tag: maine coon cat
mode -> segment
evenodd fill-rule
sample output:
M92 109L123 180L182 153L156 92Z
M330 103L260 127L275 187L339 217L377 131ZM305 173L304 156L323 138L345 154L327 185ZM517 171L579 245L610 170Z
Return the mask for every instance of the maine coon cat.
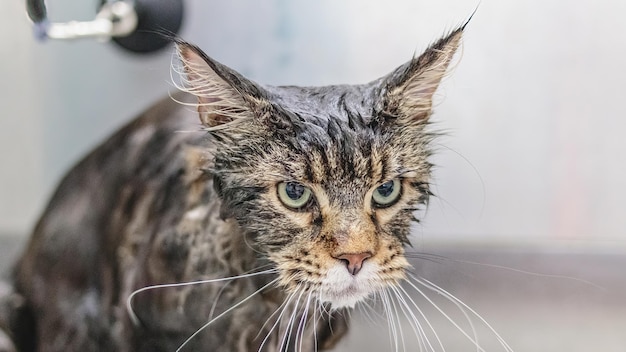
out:
M432 134L426 130L434 94L460 42L464 25L436 42L423 53L387 75L368 84L318 87L264 86L251 81L205 55L199 48L182 41L177 42L186 91L160 102L104 142L68 173L54 194L13 274L12 291L3 295L0 326L20 351L311 351L331 348L347 330L347 318L343 311L369 299L389 300L393 294L407 294L399 285L408 276L409 265L404 253L415 211L428 200ZM146 286L170 283L182 284L144 290ZM197 106L197 114L189 114L189 106ZM200 280L216 282L183 285ZM197 115L203 127L197 128Z

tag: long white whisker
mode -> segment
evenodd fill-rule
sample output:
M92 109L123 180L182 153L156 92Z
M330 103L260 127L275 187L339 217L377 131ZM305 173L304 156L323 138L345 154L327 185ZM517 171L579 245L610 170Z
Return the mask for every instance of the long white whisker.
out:
M424 281L423 282L427 283L426 288L429 285L434 288L440 292L444 293L446 297L458 303L464 307L480 320L484 324L488 327L490 331L494 334L500 343L504 348L507 351L513 352L513 350L500 335L484 318L473 309L466 304L462 301L450 293L439 286L428 280L423 278L420 279ZM413 279L420 280L415 278Z
M361 303L357 305L357 306L361 313L370 324L375 325L377 324L376 319L372 318L371 312L375 312L374 308L367 302L366 301L362 301Z
M446 296L446 294L427 285L420 281L415 275L411 273L412 278L419 283L441 295L445 297L449 301L453 303L459 310L463 315L468 323L472 332L473 339L474 343L477 348L476 352L479 352L478 347L480 344L475 326L472 319L467 313L466 309L458 303Z
M323 316L324 312L325 313L329 316L330 319L331 313L327 308L326 305L322 304L320 306L321 312L319 313Z
M268 269L268 270L252 273L223 278L201 280L179 283L162 284L147 286L136 290L129 295L126 302L126 308L132 322L136 326L140 324L139 319L135 313L132 305L132 301L135 296L140 293L151 290L165 288L171 288L187 286L194 285L227 281L259 275L266 274L272 274L278 271L275 269Z
M399 288L406 296L412 304L417 310L420 315L424 320L430 329L433 333L442 351L445 351L445 348L435 329L428 319L425 314L422 310L413 299L406 291L403 287L399 286ZM434 350L434 349L430 343L430 342L426 337L426 340L428 343L431 349ZM426 336L425 332L422 327L421 331L424 332L424 336Z
M383 319L387 322L389 337L390 335L390 350L393 346L392 339L392 335L391 328L389 320L389 315L387 312L387 308L383 296L383 291L379 291L378 294L380 296L381 304L383 308L383 312L382 314L388 319Z
M483 263L474 261L450 258L445 256L435 254L427 253L406 252L405 255L408 258L412 258L430 261L436 263L448 262L452 263L465 264L490 268L509 271L513 272L537 277L559 279L582 283L603 291L607 291L607 288L590 281L580 278L564 275L543 273L520 269L512 267L489 263Z
M485 352L483 348L470 336L447 314L429 297L420 289L412 282L409 280L404 280L409 284L437 310L441 314L452 324L456 327L459 332L475 345L479 351ZM414 276L409 276L414 279L417 280Z
M216 296L210 310L208 318L209 320L212 319L216 309L219 299L228 285L229 285L234 281L229 281L221 287ZM260 269L264 267L271 266L270 264L266 264L255 269L250 270L244 273L244 274L248 274L255 270L256 270Z
M197 330L182 343L176 351L176 352L180 352L184 346L192 340L196 336L214 322L220 318L241 305L253 297L258 293L270 286L278 282L279 278L276 278L254 292L239 302L209 321Z
M280 310L280 313L276 320L272 326L264 339L261 344L258 351L262 351L261 350L271 335L273 331L279 324L282 320L282 318L290 303L297 293L297 291L292 292L289 296L285 298L284 302L280 305L274 313L268 318L259 331L259 335L269 320ZM278 330L280 332L280 326Z
M374 315L372 316L370 315L371 318L374 323L383 319L384 318L383 313L382 313L375 308L375 306L373 306L366 302L362 302L368 307L369 311L368 314L370 313ZM374 304L377 304L376 297L374 297Z
M417 338L420 347L420 351L423 351L423 348L429 347L431 351L435 352L432 346L421 325L418 319L414 314L407 302L402 295L400 290L398 285L398 287L392 287L397 299L401 303L401 307L404 314L412 328Z
M397 308L396 303L393 298L393 297L389 292L387 289L389 295L392 306L396 320L398 323L398 330L400 337L400 341L402 345L402 351L406 352L406 347L402 325L403 325L400 319L400 315Z
M313 324L314 344L314 352L318 352L317 330L317 320L319 319L317 316L317 312L319 308L319 306L314 308L313 309ZM321 305L321 303L318 303L316 298L314 298L316 306L317 305Z
M398 351L397 331L396 330L395 321L393 318L393 314L391 310L391 304L389 300L386 290L380 291L383 304L389 326L391 341L391 347L397 351Z
M289 345L291 337L291 330L295 321L296 315L302 296L303 295L305 290L301 289L297 299L295 303L295 306L287 324L286 328L285 333L281 342L280 346L279 351L283 351L283 346L287 348L289 347Z
M303 312L298 328L299 333L295 334L297 339L299 335L299 351L301 352L302 350L302 346L304 338L304 334L306 326L306 321L308 317L308 314L312 292L309 292L308 296L307 297L306 304L303 308Z

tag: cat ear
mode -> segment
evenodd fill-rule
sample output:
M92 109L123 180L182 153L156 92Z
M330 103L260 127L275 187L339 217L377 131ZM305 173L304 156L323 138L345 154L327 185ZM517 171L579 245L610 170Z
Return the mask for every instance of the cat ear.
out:
M382 115L391 118L399 118L408 122L422 122L428 119L431 113L433 96L437 88L445 74L454 54L459 46L465 24L430 46L424 53L398 68L382 80Z
M198 98L198 112L202 123L209 129L217 129L242 120L254 118L259 111L267 104L264 90L235 71L210 58L200 48L180 40L177 44L178 53L184 70L183 82L184 86L181 89L194 95Z

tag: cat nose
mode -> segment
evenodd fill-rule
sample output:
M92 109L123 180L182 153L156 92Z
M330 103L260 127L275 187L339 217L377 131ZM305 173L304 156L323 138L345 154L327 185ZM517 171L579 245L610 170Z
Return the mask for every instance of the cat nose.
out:
M335 257L337 259L345 262L347 269L351 275L355 275L361 270L363 262L368 258L372 257L372 252L364 252L362 253L352 253L342 254Z

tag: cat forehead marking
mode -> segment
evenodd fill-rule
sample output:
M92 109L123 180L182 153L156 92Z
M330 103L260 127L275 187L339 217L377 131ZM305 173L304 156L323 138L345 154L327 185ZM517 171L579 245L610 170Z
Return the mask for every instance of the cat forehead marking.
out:
M322 122L328 119L334 119L347 122L349 118L357 118L359 123L366 123L372 118L376 91L376 84L367 84L365 85L336 85L317 87L303 87L293 86L267 87L272 99L282 107L290 111L311 122Z

